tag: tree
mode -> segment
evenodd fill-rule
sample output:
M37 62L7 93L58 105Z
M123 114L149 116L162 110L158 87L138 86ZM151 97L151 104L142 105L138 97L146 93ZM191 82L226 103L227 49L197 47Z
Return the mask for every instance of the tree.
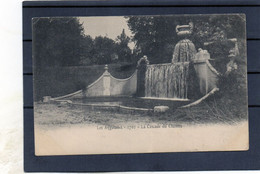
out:
M81 47L82 53L80 56L80 65L90 65L96 60L93 60L95 55L93 54L95 54L94 45L94 40L90 37L92 36L87 35L85 36L84 37L81 45L78 45Z
M215 41L222 41L234 37L240 39L245 37L245 31L244 24L245 16L241 15L184 15L178 16L135 16L127 17L126 16L129 28L134 35L133 40L136 44L136 49L141 51L140 54L143 55L147 55L151 63L156 63L171 62L174 47L181 38L177 35L175 29L176 25L182 25L190 23L188 22L193 22L194 26L193 34L189 39L193 41L197 49L199 48L203 48L204 42ZM213 54L218 55L218 52Z
M116 44L116 49L118 56L118 61L121 62L127 62L131 61L131 50L128 45L130 41L130 37L129 37L125 34L125 30L123 29L121 34L116 38L117 43Z
M106 37L99 36L94 39L94 43L92 63L97 64L107 64L111 63L115 56L116 56L115 45L115 41L107 37Z
M135 16L131 17L127 17L128 21L128 25L130 29L134 35L132 40L136 43L136 47L135 50L140 50L141 52L140 56L147 55L151 63L155 63L170 62L170 55L167 55L171 52L167 49L171 49L175 36L174 23L170 22L169 20L170 18L166 16L165 17L157 16L143 16L141 17Z
M83 47L84 39L84 30L82 25L77 18L73 17L67 18L35 18L33 21L33 56L35 61L35 65L40 67L49 66L71 66L79 64L80 60L84 53L84 45Z

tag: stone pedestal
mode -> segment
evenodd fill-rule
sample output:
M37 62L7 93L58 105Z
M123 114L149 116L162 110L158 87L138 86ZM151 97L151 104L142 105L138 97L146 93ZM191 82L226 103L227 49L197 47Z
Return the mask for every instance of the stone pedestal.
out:
M108 67L106 64L104 69L105 69L103 80L103 88L104 86L103 92L103 96L110 96L110 84L111 80L110 77L111 79L110 74L108 71Z
M204 95L211 91L212 89L216 87L217 82L219 73L218 73L210 63L209 61L210 57L210 54L205 50L200 49L198 53L195 55L195 59L193 61L194 66L198 79L199 79L200 91Z

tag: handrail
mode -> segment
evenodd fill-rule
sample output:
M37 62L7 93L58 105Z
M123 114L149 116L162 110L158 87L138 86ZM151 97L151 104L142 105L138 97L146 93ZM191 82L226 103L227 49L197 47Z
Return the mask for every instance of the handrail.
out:
M157 66L163 65L161 66L170 65L174 65L178 64L176 65L186 64L184 65L191 63L187 61L185 62L181 62L169 63L155 64L150 64L146 66L156 66L159 65Z
M105 72L99 77L99 78L85 88L88 89L98 82L100 80L102 80L100 79L104 76Z
M73 93L68 94L63 96L52 98L49 100L57 100L68 97L75 95L81 92L82 92L82 90L78 90L80 91L77 91Z
M212 66L208 60L206 60L206 63L211 71L217 75L220 75L220 73Z

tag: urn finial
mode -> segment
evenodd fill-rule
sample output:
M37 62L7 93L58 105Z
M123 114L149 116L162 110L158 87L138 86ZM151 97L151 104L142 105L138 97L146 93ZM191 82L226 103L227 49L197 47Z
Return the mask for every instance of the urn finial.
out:
M177 35L181 36L182 35L188 35L192 34L193 30L193 23L191 22L187 25L177 25L176 27L176 31Z
M107 64L104 66L104 70L106 70L107 72L108 68L108 65Z

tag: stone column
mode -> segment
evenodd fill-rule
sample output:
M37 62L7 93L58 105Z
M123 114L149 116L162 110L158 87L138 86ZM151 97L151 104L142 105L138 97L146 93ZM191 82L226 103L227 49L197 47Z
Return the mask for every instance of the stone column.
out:
M110 81L111 81L110 77L110 73L108 71L108 65L105 65L104 69L105 71L103 75L104 75L103 80L103 95L106 96L110 96Z
M137 89L136 96L141 97L145 97L145 79L147 66L149 63L148 58L147 60L147 56L143 56L137 63Z
M195 59L193 61L194 66L198 79L199 79L200 91L204 95L211 91L212 89L216 87L216 85L218 77L217 77L219 73L215 70L213 66L209 63L210 55L207 50L205 50L199 49L199 52L195 55Z

